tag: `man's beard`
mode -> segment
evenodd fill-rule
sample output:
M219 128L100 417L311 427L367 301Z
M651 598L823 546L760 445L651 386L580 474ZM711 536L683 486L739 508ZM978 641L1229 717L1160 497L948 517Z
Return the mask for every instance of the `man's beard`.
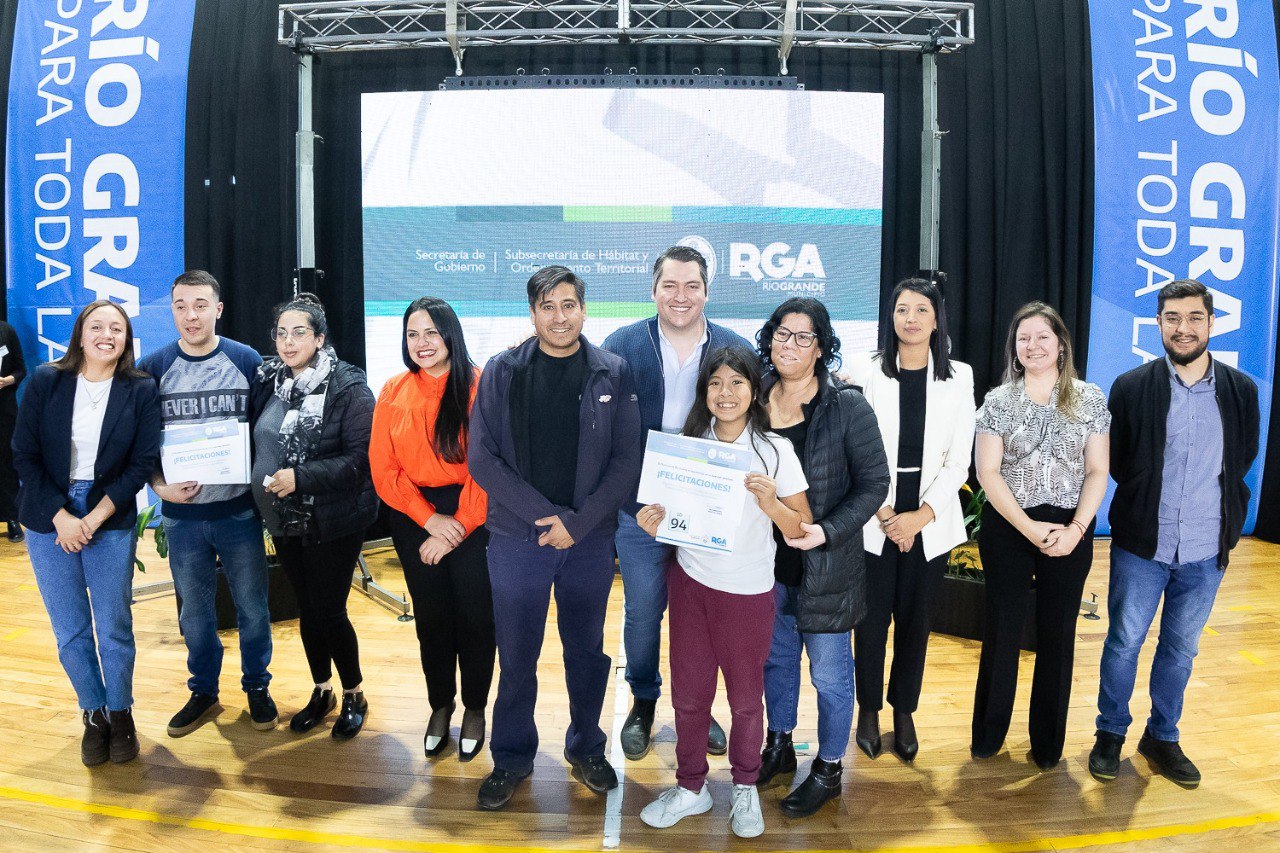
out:
M1206 339L1195 349L1185 354L1179 353L1170 347L1169 343L1165 343L1166 352L1172 362L1177 365L1182 366L1188 365L1195 361L1206 352L1208 344Z

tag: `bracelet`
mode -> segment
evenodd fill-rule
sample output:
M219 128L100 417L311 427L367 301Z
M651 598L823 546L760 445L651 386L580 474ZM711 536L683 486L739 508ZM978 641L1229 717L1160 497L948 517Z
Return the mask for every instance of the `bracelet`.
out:
M1080 530L1082 535L1087 534L1087 527L1076 519L1073 518L1070 523L1071 524L1077 526Z

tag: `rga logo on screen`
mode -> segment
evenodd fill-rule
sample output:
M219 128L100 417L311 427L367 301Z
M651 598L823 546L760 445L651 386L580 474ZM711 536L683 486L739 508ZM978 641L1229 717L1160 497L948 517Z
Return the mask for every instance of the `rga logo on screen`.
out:
M795 249L785 242L773 242L762 248L751 242L731 242L729 250L729 276L735 279L748 277L761 286L762 291L780 291L819 294L825 292L826 271L817 244L805 243Z

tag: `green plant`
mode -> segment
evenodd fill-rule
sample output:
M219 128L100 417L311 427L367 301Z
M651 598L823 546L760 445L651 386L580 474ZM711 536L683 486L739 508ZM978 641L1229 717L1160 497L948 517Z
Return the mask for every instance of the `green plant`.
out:
M152 504L139 513L135 529L137 540L141 541L144 537L146 531L155 517L159 509L159 501ZM156 553L162 559L167 557L167 537L163 523L156 526L153 534ZM134 562L138 571L145 573L145 564L136 555L135 549Z
M980 487L977 492L973 492L967 484L961 489L966 495L964 509L964 525L970 541L976 541L981 528L983 511L987 503L987 497L984 489Z
M979 488L975 493L967 484L962 487L963 519L968 541L952 550L948 560L946 574L951 577L977 581L984 580L977 540L981 528L983 511L987 503L985 489Z

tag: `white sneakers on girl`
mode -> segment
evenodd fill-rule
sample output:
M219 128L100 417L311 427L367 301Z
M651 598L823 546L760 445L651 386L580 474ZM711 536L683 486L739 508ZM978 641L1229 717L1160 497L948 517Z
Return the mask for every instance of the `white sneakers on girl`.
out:
M677 785L665 791L661 795L642 810L640 816L643 822L654 828L668 828L688 816L702 814L710 810L713 805L712 798L705 785L696 793ZM759 816L758 799L755 813Z
M730 823L733 834L743 838L752 838L760 836L764 830L764 823L757 788L753 785L735 785L733 791L733 800Z

